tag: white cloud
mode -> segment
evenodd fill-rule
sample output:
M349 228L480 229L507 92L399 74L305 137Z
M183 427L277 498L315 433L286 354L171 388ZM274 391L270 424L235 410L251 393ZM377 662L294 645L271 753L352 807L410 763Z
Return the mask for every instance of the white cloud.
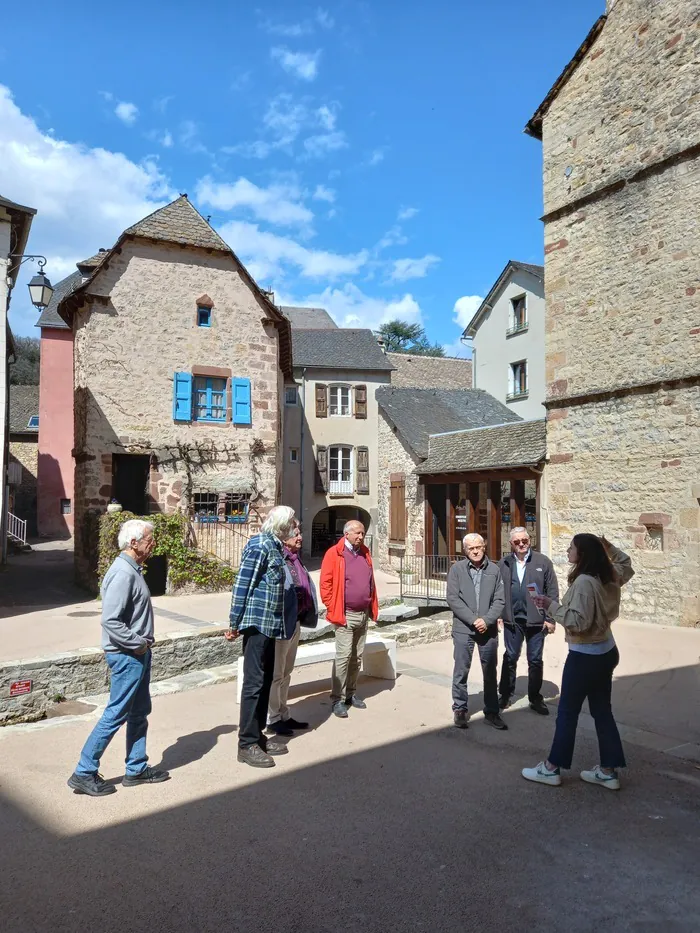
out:
M301 80L312 81L316 78L318 71L318 62L321 54L320 49L313 53L294 52L285 47L273 47L270 52L271 57L280 63L283 69Z
M319 122L323 128L330 131L335 129L335 127L337 120L337 104L332 108L326 105L321 105L316 112Z
M267 19L260 23L261 27L270 34L293 38L298 38L314 33L316 26L330 31L336 23L326 9L319 8L315 12L313 20L309 19L291 23L282 23Z
M161 143L164 147L169 148L173 146L173 139L172 134L168 131L166 131L161 138Z
M323 28L328 30L332 29L335 24L335 22L326 9L318 8L316 12L316 23Z
M382 147L373 150L370 154L367 160L366 164L370 166L374 166L380 164L384 160L386 152L386 147Z
M295 101L289 93L283 93L278 95L269 102L268 107L263 117L263 125L271 132L275 139L275 148L287 146L294 142L309 119L308 114L308 109L304 103Z
M347 147L348 143L344 132L340 131L335 131L330 133L314 135L304 140L304 148L309 158L322 158L330 153Z
M109 102L113 101L114 97L114 96L111 92L105 91L99 91L100 96L106 101Z
M197 154L202 153L207 155L208 151L199 138L199 127L194 121L187 119L180 124L179 141L185 149L192 153Z
M282 237L262 230L255 224L232 220L218 231L246 264L256 280L264 282L283 278L289 272L313 279L332 279L357 273L366 263L369 257L367 251L363 250L358 253L345 255L309 248L288 237Z
M128 125L133 125L138 115L138 108L135 104L128 102L119 102L115 108L114 112L118 118Z
M467 327L476 312L483 302L483 298L479 296L464 296L456 300L453 311L453 320L463 330Z
M98 247L111 247L123 230L176 196L154 161L135 163L122 154L57 139L40 130L33 119L20 111L7 87L0 85L0 191L7 197L37 209L27 251L45 254L48 260L46 272L53 283L74 270L76 262L97 252ZM20 333L32 333L37 314L25 297L26 288L17 286L11 312L12 326ZM34 273L28 262L23 268L23 280Z
M419 213L419 209L414 207L402 207L399 211L397 216L397 220L402 221L408 220L414 217Z
M167 108L170 101L174 99L174 95L167 95L159 98L156 98L153 102L153 107L158 113L165 114Z
M425 277L431 268L440 261L440 257L430 254L428 254L421 258L404 258L393 261L393 268L391 274L391 279L395 281L406 281L410 279L421 278Z
M378 252L395 245L403 245L407 243L408 239L404 234L402 228L398 225L393 225L381 238L374 249Z
M422 323L422 314L420 306L410 293L398 298L386 299L368 296L351 282L340 288L327 287L323 292L306 297L303 304L326 308L339 326L376 329L382 324L395 319L399 319L408 323Z
M336 199L336 193L334 189L331 189L321 184L318 184L313 194L313 199L324 201L330 203L334 203Z
M255 218L277 225L295 225L304 226L310 224L314 215L301 201L302 194L298 187L292 184L273 184L266 188L259 187L247 179L242 177L232 184L215 182L208 176L199 181L197 188L197 200L224 212L243 208L250 210Z
M471 349L458 339L452 342L442 344L446 356L451 357L455 357L465 359L471 359L472 357Z

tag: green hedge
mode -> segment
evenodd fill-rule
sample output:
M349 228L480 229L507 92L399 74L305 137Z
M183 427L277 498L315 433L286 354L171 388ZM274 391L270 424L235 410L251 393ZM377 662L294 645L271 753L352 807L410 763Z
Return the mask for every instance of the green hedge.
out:
M187 544L189 523L186 517L180 513L139 516L124 511L116 513L100 514L99 520L98 563L97 571L100 585L107 570L119 553L117 537L120 527L129 519L140 519L153 523L156 542L152 555L166 555L168 563L168 581L171 588L177 590L191 583L199 589L213 592L231 589L235 574L232 568L214 558L203 555Z

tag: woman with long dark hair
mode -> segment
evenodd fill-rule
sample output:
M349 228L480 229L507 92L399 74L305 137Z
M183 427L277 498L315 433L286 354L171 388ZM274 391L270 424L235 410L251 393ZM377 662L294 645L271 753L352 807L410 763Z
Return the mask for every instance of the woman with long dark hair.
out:
M629 557L605 539L592 534L578 534L573 538L567 553L571 568L568 578L569 587L560 604L542 595L531 596L537 607L546 611L547 617L563 626L569 646L569 653L564 667L555 734L548 758L533 768L523 768L522 776L531 781L556 786L561 784L560 768L571 769L578 719L584 700L588 699L590 712L595 722L600 752L600 764L591 770L580 772L584 781L612 790L619 790L620 784L617 769L626 765L619 733L611 708L612 674L619 662L619 654L610 626L619 614L621 588L634 574Z

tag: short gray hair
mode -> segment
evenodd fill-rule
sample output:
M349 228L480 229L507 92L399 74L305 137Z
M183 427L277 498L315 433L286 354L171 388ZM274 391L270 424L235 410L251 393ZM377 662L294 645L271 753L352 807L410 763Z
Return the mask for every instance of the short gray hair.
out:
M147 521L139 519L132 519L125 522L120 528L118 535L118 547L122 551L128 548L132 540L139 541L143 538L147 530L154 531L154 525Z
M464 546L480 544L485 545L484 538L480 534L474 533L468 533L463 539L463 544Z
M261 528L261 532L272 534L281 540L285 540L289 538L290 534L297 522L294 510L288 506L280 505L271 509Z
M511 540L514 534L526 534L529 540L530 536L528 530L522 526L518 526L511 529L510 534L510 538Z
M351 519L353 520L348 520L345 524L343 528L343 534L346 534L352 525L358 524L366 531L364 524L360 520L356 519Z

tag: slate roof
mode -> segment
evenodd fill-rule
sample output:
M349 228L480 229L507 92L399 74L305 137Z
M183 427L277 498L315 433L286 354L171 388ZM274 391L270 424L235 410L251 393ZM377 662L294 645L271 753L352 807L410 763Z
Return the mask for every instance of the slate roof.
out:
M21 205L6 198L0 195L0 205L11 210L15 210L33 216L37 214L37 210L33 208Z
M305 366L316 368L376 371L391 372L393 366L381 349L372 331L368 329L325 328L305 329L297 329L292 327L292 357L294 367Z
M38 428L28 428L28 423L31 417L39 415L39 385L9 385L9 434L25 434L38 435Z
M137 236L178 243L182 245L208 248L231 253L231 249L194 207L184 194L177 199L152 213L124 231L124 236Z
M492 307L496 295L501 289L511 274L515 271L521 270L529 273L537 277L544 283L544 266L509 260L505 267L463 332L463 336L472 336L483 314Z
M290 321L292 328L297 329L337 329L337 325L326 310L320 308L281 306L280 309Z
M426 389L386 387L377 388L376 397L380 409L396 428L404 440L418 457L425 458L429 452L429 436L433 434L508 422L521 422L519 417L487 392L477 389L457 390Z
M54 291L50 302L42 312L37 322L37 327L46 327L68 329L68 327L64 320L58 315L58 308L61 302L83 283L83 275L77 270L53 286Z
M467 472L536 465L544 459L546 451L546 424L543 419L481 428L431 436L428 458L414 470L419 474L436 474L458 472Z
M391 379L392 386L403 387L454 389L472 389L472 365L470 360L450 357L431 357L411 354L387 353L388 357L395 369Z
M97 268L106 257L109 252L107 249L100 249L97 254L76 264L79 270L87 270L86 274L90 274L95 268Z

